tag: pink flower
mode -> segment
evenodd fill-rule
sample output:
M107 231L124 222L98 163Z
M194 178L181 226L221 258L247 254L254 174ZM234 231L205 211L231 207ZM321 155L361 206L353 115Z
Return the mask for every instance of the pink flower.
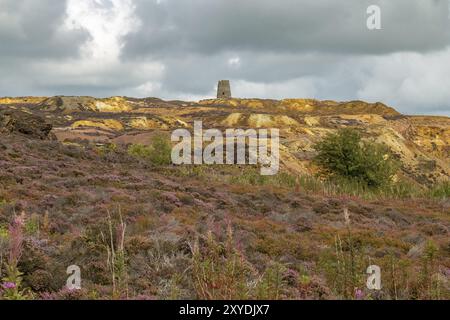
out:
M444 273L445 276L450 277L450 268L445 268L443 273Z
M16 216L12 222L9 227L10 240L9 251L9 259L8 263L13 266L17 266L17 264L22 254L23 239L24 213L20 216Z
M16 288L16 284L12 282L6 282L2 285L3 287L3 288L8 290L9 289L14 289Z
M358 300L364 300L365 296L363 291L360 289L356 289L355 292L355 299Z

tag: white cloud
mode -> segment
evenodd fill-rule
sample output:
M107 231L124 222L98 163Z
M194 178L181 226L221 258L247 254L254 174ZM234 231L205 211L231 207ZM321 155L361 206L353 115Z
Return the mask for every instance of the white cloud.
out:
M160 92L162 85L160 84L162 83L149 81L135 88L135 91L138 97L146 97L155 96L156 93Z
M429 108L436 111L440 110L448 114L450 113L450 46L447 49L437 52L423 54L413 53L397 53L385 56L378 57L374 57L366 61L364 66L367 70L366 76L361 82L361 86L357 93L359 99L374 100L382 100L395 106L399 106L402 112L407 113L415 113L422 109Z
M140 22L135 13L135 7L132 0L68 0L67 7L67 18L64 25L69 29L84 29L89 32L91 39L84 44L82 49L83 57L87 59L92 59L102 63L114 62L119 59L121 51L123 47L123 38L130 33L139 30Z
M241 60L239 56L231 58L228 61L228 65L233 68L239 68L241 64Z
M139 29L140 22L135 13L135 7L132 0L68 0L67 7L67 16L63 26L66 30L82 29L89 33L89 37L81 48L81 54L77 57L60 60L54 60L50 59L30 61L30 69L37 74L45 70L46 78L35 80L38 85L64 89L58 94L66 94L64 90L72 88L76 91L81 88L92 87L89 91L97 95L101 95L105 89L112 95L134 93L139 96L143 96L159 90L161 85L158 81L164 74L165 66L160 62L150 59L143 59L131 61L122 61L120 57L124 46L123 37ZM67 94L83 94L81 91ZM99 93L94 92L97 87Z

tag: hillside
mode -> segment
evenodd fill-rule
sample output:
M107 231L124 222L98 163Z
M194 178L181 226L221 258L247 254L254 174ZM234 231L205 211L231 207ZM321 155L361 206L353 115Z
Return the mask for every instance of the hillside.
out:
M0 98L0 225L5 231L15 215L23 212L26 232L24 250L18 266L24 274L24 286L31 288L37 298L137 298L141 299L200 298L325 299L354 297L357 288L365 298L394 299L450 298L450 200L425 196L430 189L450 179L450 117L406 116L381 103L320 101L308 99L270 100L251 99L207 100L198 102L166 101L155 98L138 99L125 97L99 99L88 97ZM276 177L261 180L251 167L225 166L156 166L131 156L127 150L128 144L150 144L154 135L182 128L190 129L195 120L202 120L205 128L279 128L281 135L281 173ZM344 127L357 128L364 138L387 144L403 165L397 178L418 191L416 196L367 196L337 191L314 178L317 169L310 163L315 154L312 146L327 134ZM125 271L114 288L111 279L108 235L120 243L121 220L126 226L123 263ZM365 270L369 264L379 264L383 269L383 290L375 293L365 290ZM61 290L67 278L66 269L71 264L80 265L85 289L77 293ZM8 249L1 241L0 249L5 255ZM346 223L345 210L350 214L350 224Z
M403 174L415 183L428 185L449 179L450 173L450 119L446 117L406 116L381 103L370 104L361 101L341 102L294 99L280 101L251 99L207 100L198 102L164 101L155 98L139 99L120 97L97 99L90 97L53 97L47 98L0 99L0 110L10 109L34 114L45 118L53 127L52 131L61 142L73 142L81 139L97 143L149 143L149 138L155 130L170 132L178 128L191 128L194 120L202 120L205 128L280 128L282 137L282 164L284 169L296 174L312 173L309 162L313 153L312 145L329 132L333 132L342 127L353 127L359 129L365 137L387 144L403 163Z

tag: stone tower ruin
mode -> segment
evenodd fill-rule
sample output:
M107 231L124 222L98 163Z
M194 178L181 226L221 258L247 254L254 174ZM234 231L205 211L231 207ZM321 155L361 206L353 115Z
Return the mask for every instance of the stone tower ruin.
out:
M218 84L217 98L220 99L228 99L232 98L231 92L230 81L228 80L220 80Z

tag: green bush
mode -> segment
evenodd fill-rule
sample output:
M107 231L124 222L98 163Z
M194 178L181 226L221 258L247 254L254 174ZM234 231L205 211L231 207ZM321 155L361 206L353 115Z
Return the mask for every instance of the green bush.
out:
M437 184L432 187L429 192L429 196L433 198L445 199L450 198L450 183L449 181L445 181Z
M171 154L172 148L170 143L167 137L163 135L156 135L152 140L152 142L149 147L141 144L132 144L128 149L128 154L134 157L139 159L143 159L150 162L155 165L167 165L171 164Z
M359 182L375 188L382 187L390 184L399 167L398 163L393 158L389 148L381 144L371 142L363 141L358 131L352 129L347 128L339 130L336 134L329 134L321 141L314 146L318 154L313 161L320 167L322 174L329 178L346 179Z
M128 154L134 158L145 159L149 158L151 151L150 147L140 144L133 144L129 146L128 150Z

